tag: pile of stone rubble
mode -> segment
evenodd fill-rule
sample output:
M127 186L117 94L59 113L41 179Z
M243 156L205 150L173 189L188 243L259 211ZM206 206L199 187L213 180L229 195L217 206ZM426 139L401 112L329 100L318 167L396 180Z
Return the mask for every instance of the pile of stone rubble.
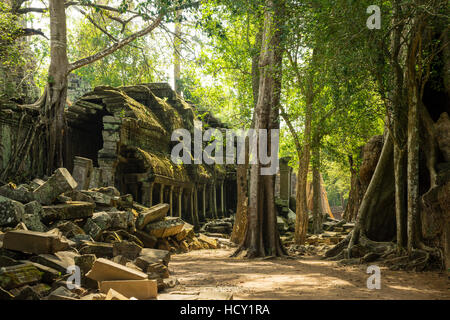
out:
M354 227L354 223L349 223L344 220L338 220L327 217L323 225L323 232L319 234L311 234L312 226L312 217L309 222L308 232L306 238L305 245L298 245L294 244L295 220L293 216L288 223L283 220L278 219L278 226L281 234L282 234L281 238L289 253L293 255L321 255L335 245L344 240Z
M195 234L193 226L176 217L166 217L169 205L161 204L148 208L134 202L130 195L122 195L113 187L84 190L77 190L77 183L66 169L60 167L47 181L36 179L30 183L17 186L11 183L0 186L0 299L95 300L152 299L157 298L158 292L176 285L178 280L170 276L168 268L171 253L186 252L190 250L217 248L221 246L218 240L202 234Z

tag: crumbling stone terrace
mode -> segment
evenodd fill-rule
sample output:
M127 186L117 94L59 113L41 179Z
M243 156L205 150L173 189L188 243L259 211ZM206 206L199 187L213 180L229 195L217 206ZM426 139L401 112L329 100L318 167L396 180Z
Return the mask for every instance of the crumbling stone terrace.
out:
M68 128L65 150L65 161L67 169L72 172L78 183L78 190L115 186L121 194L131 194L135 201L149 207L159 203L169 203L169 216L178 216L198 227L200 222L208 218L215 218L229 216L229 212L234 212L236 204L235 171L234 166L210 165L176 165L170 161L170 152L174 143L170 140L173 130L183 128L193 132L193 123L197 116L198 110L179 96L165 82L116 88L103 86L85 94L68 106L66 113ZM21 127L31 127L35 116L33 110L22 110L22 117L17 106L9 105L0 107L0 121L2 125L0 136L2 155L0 159L0 170L4 172L18 148L16 139L23 139L27 131ZM29 156L24 157L22 173L30 178L43 175L42 164L45 157L39 150L40 139L36 139ZM210 114L203 118L209 127L221 128L226 127ZM0 180L6 183L9 178L5 174Z

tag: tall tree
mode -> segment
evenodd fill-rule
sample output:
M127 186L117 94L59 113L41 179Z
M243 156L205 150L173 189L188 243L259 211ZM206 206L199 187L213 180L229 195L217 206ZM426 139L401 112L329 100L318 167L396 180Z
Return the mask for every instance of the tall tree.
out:
M268 130L267 140L271 141L270 129L279 129L279 107L281 90L283 46L282 42L283 30L283 18L285 13L284 2L267 0L265 4L264 25L262 37L262 45L259 64L260 70L259 92L254 117L254 130ZM248 224L244 241L238 249L235 254L243 250L247 251L246 257L273 256L279 256L285 254L277 229L274 190L275 175L261 175L262 165L259 163L250 165L250 185L248 219ZM270 141L267 145L267 154L271 154ZM260 137L256 136L257 143Z
M47 138L48 159L46 165L49 174L57 167L64 166L63 155L63 147L65 128L64 110L67 93L67 77L70 72L97 61L132 43L135 39L145 36L158 27L167 15L183 8L192 7L198 3L190 1L178 2L172 7L170 3L163 3L148 1L135 4L136 8L130 7L130 1L122 1L118 8L92 1L74 2L67 2L55 0L49 0L50 24L50 43L51 51L47 85L41 98L34 104L28 107L40 108L42 121L44 125ZM137 17L150 22L140 30L121 39L112 38L110 44L96 53L71 63L68 62L67 47L66 8L71 6L85 6L103 12L108 18L121 24L125 30L127 24ZM14 8L14 13L21 14L32 12L46 12L47 8L21 8L24 1L16 0L17 4ZM121 14L131 14L131 17L121 17ZM89 21L100 28L91 17Z

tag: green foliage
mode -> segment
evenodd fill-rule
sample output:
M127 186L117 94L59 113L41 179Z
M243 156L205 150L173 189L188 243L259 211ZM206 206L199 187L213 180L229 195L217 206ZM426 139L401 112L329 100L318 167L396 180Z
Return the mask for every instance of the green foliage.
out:
M156 71L158 60L158 53L150 46L151 42L144 38L138 38L131 44L96 62L79 69L74 72L82 77L90 83L92 87L102 85L121 86L152 82L162 80L163 74ZM90 23L89 21L83 19L76 22L75 27L68 36L69 54L70 61L75 61L99 51L111 43L111 39L104 33ZM116 38L126 37L126 35L136 31L137 26L130 30L125 31L124 36L120 26L109 23L101 23L99 18L99 24L108 31L110 35Z
M253 98L252 79L252 59L259 46L256 42L259 21L254 12L250 12L243 9L237 10L236 5L222 1L206 1L195 17L195 30L201 34L196 43L198 52L190 62L185 61L181 82L181 88L186 99L199 106L210 110L220 118L231 125L248 128L251 123L252 114L255 102Z
M32 75L32 70L34 66L34 58L31 54L28 43L22 40L21 36L23 32L19 21L19 17L11 13L11 8L7 6L5 2L0 2L0 100L14 100L18 102L29 102L34 99L37 94Z

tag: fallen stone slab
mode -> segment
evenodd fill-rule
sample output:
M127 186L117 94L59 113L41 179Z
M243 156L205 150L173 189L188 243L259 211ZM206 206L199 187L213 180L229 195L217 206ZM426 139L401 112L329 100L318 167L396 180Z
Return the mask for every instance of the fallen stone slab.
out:
M145 226L149 224L149 223L156 222L163 220L166 216L169 209L169 205L164 203L163 203L156 205L140 213L140 214L136 222L136 228L139 230L143 230Z
M80 298L80 300L89 300L94 301L101 300L105 300L106 296L105 294L99 293L90 293Z
M120 241L122 242L117 242L113 244L113 255L116 256L120 255L130 260L134 260L135 259L141 254L142 249L143 248L138 245L132 242L126 241Z
M134 234L139 240L141 240L145 248L154 248L157 242L157 238L142 231L138 230L136 230Z
M83 231L90 236L95 240L99 240L100 237L102 233L103 229L96 223L90 218L88 218L84 226L83 227Z
M84 194L80 191L76 190L72 190L74 191L71 191L64 193L64 196L66 196L72 199L72 201L77 201L94 203L95 205L95 201L89 196Z
M54 269L62 273L62 274L66 274L68 267L75 265L74 258L79 255L75 252L69 251L60 251L53 254L42 254L35 256L31 257L29 260Z
M173 236L181 232L185 223L184 221L177 217L169 217L171 218L166 218L166 220L149 224L144 228L149 234L154 236L158 238L166 238L170 236Z
M77 298L77 294L76 294L72 292L68 289L62 286L59 287L50 293L50 294L47 298L47 300L78 300Z
M134 204L133 196L131 194L128 194L120 196L119 202L118 203L119 207L121 207L124 209L129 209L133 208Z
M98 258L112 258L113 256L113 244L109 243L97 242L92 242L84 241L83 245L79 251L80 254L84 255L89 254L93 254Z
M36 178L32 180L29 185L31 190L33 190L33 191L45 183L45 181L41 179L37 178Z
M29 202L24 205L25 213L25 214L34 215L39 216L37 217L42 217L43 210L42 206L39 202L35 201L30 201L32 202Z
M106 212L95 212L92 217L91 219L103 230L106 230L111 227L112 221L112 219L110 215Z
M106 295L107 296L103 299L106 300L129 300L128 298L118 292L113 289L110 289Z
M85 233L82 228L81 229L78 225L71 221L59 221L51 225L54 227L58 229L66 238L72 238L78 235L85 235Z
M79 267L80 268L81 276L81 283L82 287L96 289L98 288L98 282L86 277L86 274L91 270L94 263L96 259L96 256L92 254L87 254L85 255L78 256L74 258L75 265Z
M208 244L209 248L213 249L217 249L218 248L218 244L217 240L209 237L205 235L200 233L198 237L198 240L207 244Z
M42 282L49 284L51 284L59 278L62 276L61 272L57 271L57 270L50 267L48 267L38 263L26 260L22 260L19 262L26 264L30 264L37 268L41 273L42 277Z
M42 204L49 205L60 195L66 192L74 190L77 186L76 182L70 174L65 168L58 168L54 173L46 182L37 188L33 191L34 197L36 200Z
M93 170L93 164L92 160L87 158L76 156L74 158L74 162L73 177L76 182L77 182L78 186L77 185L77 190L88 189L90 184L92 174Z
M165 279L169 278L170 276L169 272L168 267L163 264L159 263L152 263L146 264L142 263L142 259L141 261L141 265L146 267L145 268L141 268L148 274L152 274L157 275L158 278Z
M14 226L21 222L25 213L24 205L17 201L1 196L0 197L0 225L5 227L10 226Z
M99 286L100 292L104 293L108 293L111 288L126 297L130 298L134 297L141 300L156 298L158 290L157 289L157 282L154 280L123 280L119 281L102 281Z
M141 254L139 258L144 258L149 260L147 261L151 261L154 263L161 263L167 266L168 266L170 260L170 256L171 256L170 252L166 250L143 248L141 252Z
M129 213L124 211L109 211L108 214L111 218L111 228L118 229L127 229L129 225L129 219L130 221Z
M26 203L30 202L34 200L34 196L33 193L26 188L22 186L16 187L11 183L10 183L0 187L0 195L5 197L22 203Z
M127 263L130 262L131 262L131 260L125 257L120 255L116 255L112 260L113 262L126 266ZM142 272L142 269L141 270Z
M162 279L162 290L168 289L170 288L174 288L178 285L180 284L177 278L173 277L170 277Z
M14 300L25 300L36 301L40 300L42 296L32 287L27 285L11 290L11 292L14 296Z
M163 263L162 259L157 259L153 257L145 256L140 256L134 260L134 264L147 273L155 273L159 275L157 276L163 278L168 277L168 273L167 266Z
M12 288L11 293L15 296L14 300L41 300L41 299L49 294L51 290L51 287L45 284L41 283L39 283L39 284L31 286L27 285L19 288L13 289Z
M30 264L21 264L16 266L5 267L0 269L0 285L3 289L8 290L30 284L38 283L41 279L41 274L39 270L34 266Z
M175 237L177 241L182 241L186 238L195 236L194 230L194 226L188 223L183 224L183 228L181 230Z
M67 203L47 206L43 207L42 221L45 223L52 222L58 220L72 220L86 218L90 217L93 215L95 204L87 202L69 201Z
M74 242L75 244L72 246L78 249L82 247L85 242L93 242L94 240L90 235L82 234L78 234L80 235L76 235L70 238L69 240Z
M5 256L0 256L0 268L3 267L7 267L17 265L22 263L18 261L9 257Z
M112 196L108 194L100 192L89 190L82 190L81 192L85 195L91 197L89 198L93 199L96 204L97 205L101 207L116 207L120 198L119 196Z
M40 217L39 215L29 214L25 214L23 218L23 222L27 228L28 230L40 232L45 232L47 231L47 227L41 222Z
M101 281L126 280L144 280L148 278L148 277L145 273L126 267L103 258L98 258L95 262L90 272L85 275L92 280Z
M3 248L27 253L39 254L48 253L52 253L64 250L68 248L69 244L66 240L62 239L58 236L53 234L33 231L24 230L8 231L4 236L3 243Z

